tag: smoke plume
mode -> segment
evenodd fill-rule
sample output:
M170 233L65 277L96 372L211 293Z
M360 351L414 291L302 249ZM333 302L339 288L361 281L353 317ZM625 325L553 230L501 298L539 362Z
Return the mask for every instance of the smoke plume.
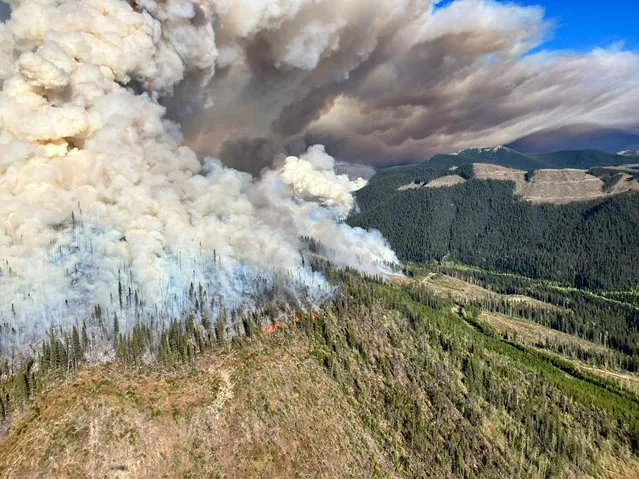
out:
M267 290L279 290L298 300L316 301L331 294L331 285L308 265L319 250L336 264L378 274L397 259L379 233L350 228L341 221L354 206L352 193L366 182L335 173L336 163L320 143L341 160L370 165L420 159L431 153L508 142L539 130L584 123L636 131L639 124L639 56L618 46L586 53L548 52L539 49L553 28L541 8L484 0L459 0L442 7L427 0L12 0L10 16L0 27L0 349L37 340L46 328L76 322L96 304L128 313L127 322L146 316L182 314L186 303L181 293L194 284L219 297L215 304L230 307L255 301Z
M49 327L68 325L83 318L98 304L107 309L132 312L124 321L140 320L140 316L179 315L186 309L181 292L199 283L225 307L249 304L265 289L279 288L297 298L315 301L331 294L331 285L310 267L311 254L302 238L312 238L335 264L381 274L397 259L379 233L350 228L341 221L353 206L352 193L366 182L334 174L334 160L318 145L298 157L278 155L279 167L264 170L260 178L226 167L214 157L201 160L184 144L180 126L166 118L166 108L160 104L187 77L207 85L229 65L246 38L274 34L270 44L277 49L281 68L311 68L327 48L337 52L341 46L340 35L358 6L346 4L343 18L314 22L316 2L225 2L89 0L15 0L9 20L0 26L0 350L38 341ZM303 33L284 20L299 15L310 17ZM332 23L331 34L324 31L327 22ZM253 56L268 54L251 48ZM244 103L237 103L237 109L251 108Z
M163 100L172 116L183 121L188 144L198 152L217 153L224 142L245 138L269 138L283 145L300 138L308 144L323 143L338 159L368 164L387 164L421 160L435 153L454 151L469 147L505 144L535 132L581 124L592 124L639 133L639 115L633 105L639 102L639 55L616 44L581 53L543 50L544 41L553 33L553 21L545 19L544 9L488 0L459 0L438 8L425 0L332 0L310 1L301 0L259 1L240 0L231 2L212 2L217 15L214 25L218 55L215 63L219 73L208 81L191 74L172 97Z

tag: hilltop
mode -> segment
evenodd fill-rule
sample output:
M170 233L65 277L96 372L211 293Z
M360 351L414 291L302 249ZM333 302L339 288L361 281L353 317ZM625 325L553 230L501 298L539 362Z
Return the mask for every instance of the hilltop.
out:
M581 169L587 169L597 166L614 166L632 163L639 163L639 157L632 152L626 152L617 154L596 150L571 150L540 154L530 153L521 153L505 146L481 147L466 149L453 154L441 154L435 155L422 164L431 168L442 168L461 165L468 163L487 163L524 170L545 169L562 169L566 168Z

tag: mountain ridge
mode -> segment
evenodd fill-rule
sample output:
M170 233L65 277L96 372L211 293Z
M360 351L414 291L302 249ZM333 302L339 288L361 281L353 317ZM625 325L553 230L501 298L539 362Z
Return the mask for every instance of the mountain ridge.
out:
M506 146L500 145L493 147L475 147L466 149L450 154L436 154L421 163L433 168L440 168L456 166L466 163L491 163L525 170L542 169L555 169L574 168L587 169L599 166L617 166L639 162L639 152L627 151L620 153L611 153L594 149L572 150L562 150L550 153L522 153Z

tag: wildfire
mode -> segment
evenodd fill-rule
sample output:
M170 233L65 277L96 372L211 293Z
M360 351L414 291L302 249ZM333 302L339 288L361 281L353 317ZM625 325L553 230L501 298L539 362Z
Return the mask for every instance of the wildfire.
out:
M260 329L261 332L267 334L271 334L277 331L277 330L289 327L289 323L283 322L278 320L268 326L261 326ZM301 320L299 316L295 316L292 320L293 324L299 323ZM312 314L313 319L317 317L316 314Z
M271 334L280 329L288 327L288 324L280 321L276 321L276 322L266 327L267 326L262 326L260 327L260 331L266 334Z

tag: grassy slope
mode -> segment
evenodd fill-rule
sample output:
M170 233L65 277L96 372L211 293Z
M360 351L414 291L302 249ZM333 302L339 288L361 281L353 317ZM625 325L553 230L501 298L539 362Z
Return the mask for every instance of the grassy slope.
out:
M514 341L530 346L545 349L545 342L551 342L567 348L607 352L609 348L561 332L546 328L536 323L521 318L495 313L482 312L479 317L480 321L491 326L503 335ZM603 378L608 379L639 395L639 375L628 372L618 372L611 368L598 365L594 367L582 361L561 354L561 356L571 362L577 367Z
M34 405L31 410L0 443L1 471L5 477L249 477L292 477L318 474L327 477L337 477L350 470L360 477L371 477L376 469L390 473L391 467L336 384L309 354L308 348L296 346L282 336L263 340L233 351L221 350L200 360L195 367L173 372L155 371L151 368L130 372L111 365L87 368L68 384L58 386Z
M635 397L594 376L571 370L569 366L534 350L504 341L490 331L472 326L455 314L435 311L411 299L407 290L378 285L347 276L348 291L318 317L304 317L299 327L249 339L201 358L192 366L168 373L152 366L130 371L112 365L86 368L75 379L52 388L33 405L0 442L0 470L4 477L319 477L596 477L638 477L639 465L631 443L638 437L639 403Z

